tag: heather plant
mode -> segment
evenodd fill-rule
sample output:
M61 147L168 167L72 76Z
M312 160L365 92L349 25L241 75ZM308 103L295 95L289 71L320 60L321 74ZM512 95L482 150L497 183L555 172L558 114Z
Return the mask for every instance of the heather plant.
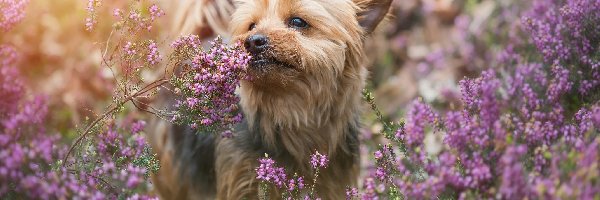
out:
M61 134L56 134L46 127L46 122L48 113L47 98L41 95L29 99L27 93L24 82L17 68L18 53L14 48L3 44L0 48L0 84L2 97L0 101L0 140L0 198L15 199L23 198L34 199L51 199L80 198L91 199L120 198L147 199L151 197L145 194L150 189L147 181L150 172L155 172L158 168L157 161L141 135L143 127L143 122L137 122L132 125L134 129L130 132L118 130L120 126L114 125L109 129L98 130L101 134L87 140L81 151L77 151L78 157L65 160L60 159L67 153L68 146L61 142Z
M0 198L27 198L56 199L73 198L96 199L146 199L155 197L148 195L150 187L149 177L159 169L158 161L143 137L144 121L117 120L127 108L126 104L131 102L136 108L162 116L166 111L154 109L139 99L153 94L169 80L162 78L147 84L142 71L160 66L176 66L188 61L186 57L179 53L185 51L195 59L189 59L193 64L180 79L173 78L183 87L179 91L190 91L191 87L184 87L194 83L209 87L212 93L220 93L223 101L210 107L219 111L237 112L236 108L226 104L236 105L238 100L233 94L248 58L239 47L228 47L218 40L213 43L214 48L205 54L201 48L183 50L178 47L170 57L168 64L162 64L163 56L159 50L160 43L150 37L154 22L166 14L155 4L144 1L132 1L128 8L118 8L113 10L114 22L112 31L102 51L102 66L108 68L115 78L117 83L112 102L105 111L83 129L77 131L82 134L69 147L63 143L62 135L53 133L47 126L46 119L48 108L42 96L27 100L27 91L16 67L18 57L16 49L7 45L0 45L1 64L0 69L0 93L3 97L0 101L0 145L3 150L0 154L0 183ZM8 7L2 7L2 16L16 16L7 21L3 20L2 28L9 28L22 18L23 4L19 2L7 2ZM90 0L87 5L88 17L84 28L90 32L99 24L98 17L103 2L99 0ZM192 119L193 115L199 112L209 112L208 107L186 107L190 113L178 114L183 119ZM236 113L229 118L219 119L218 125L240 121L241 116ZM204 98L200 93L182 93L191 97ZM180 39L178 44L185 46L197 45ZM201 74L205 75L202 80L189 77ZM217 122L217 116L211 116ZM208 82L194 82L204 80Z
M596 1L554 1L546 2L536 1L532 6L532 10L523 17L522 22L525 29L531 36L531 41L542 56L544 63L552 66L552 73L556 75L551 84L556 86L552 87L547 93L551 99L560 98L561 94L569 94L575 96L581 96L583 101L592 101L597 100L597 91L600 75L598 71L600 64L600 57L598 41L600 41L600 29L596 24L600 18L600 12L597 11L600 7L600 3ZM576 104L581 102L571 102Z
M499 79L494 76L494 70L483 72L481 78L461 80L464 108L458 111L448 111L441 117L429 106L420 100L415 101L409 109L405 123L400 125L395 137L390 139L390 144L382 145L373 154L376 168L365 181L363 195L348 191L348 198L357 197L364 199L372 199L377 197L419 199L436 198L463 198L472 199L500 197L510 199L533 198L567 198L590 199L596 198L599 192L597 182L598 154L598 106L582 107L570 120L538 122L531 118L522 121L512 113L503 111L511 111L510 104L501 102ZM426 152L424 138L425 134L442 134L444 149L440 152ZM556 125L558 130L549 128ZM519 126L527 127L519 131Z
M317 151L311 155L309 164L314 171L312 182L310 185L305 185L305 178L295 173L292 177L288 176L285 168L277 166L276 162L266 154L264 158L258 158L259 166L255 168L256 174L256 179L260 181L258 197L260 199L271 199L274 197L269 197L270 192L275 191L272 189L276 188L281 192L280 197L283 199L320 199L315 189L318 180L320 168L321 169L328 167L329 160L328 156L320 153Z
M242 119L237 107L238 98L234 93L239 81L244 75L245 66L250 58L238 45L231 46L225 45L220 38L211 43L212 48L205 50L201 47L200 37L194 35L182 36L171 44L172 50L170 54L164 54L159 51L159 40L152 38L151 32L155 22L166 13L152 1L132 1L127 8L116 8L111 11L114 18L113 29L109 36L102 53L102 66L108 68L116 80L116 88L113 95L113 100L104 113L100 115L84 129L81 136L77 138L65 156L65 160L69 157L72 151L90 134L98 127L104 124L109 118L126 109L129 103L138 109L155 115L171 122L188 125L201 131L221 132L225 136L231 136L231 126ZM173 110L154 108L143 100L152 98L161 88L180 97ZM95 21L94 17L102 2L97 0L89 0L87 9L90 16L86 20ZM144 71L164 69L159 78L150 82L144 77Z
M51 134L44 126L48 110L44 97L36 97L32 100L18 99L12 106L17 108L0 119L0 146L3 150L0 154L0 183L0 197L9 199L22 198L56 199L71 198L101 199L110 198L134 198L147 199L152 197L145 194L149 189L148 180L150 172L155 173L158 168L157 161L149 148L140 132L132 132L128 134L124 131L111 129L103 131L95 137L88 140L81 151L77 152L78 156L65 161L61 160L62 156L67 152L68 146L60 142L61 134Z
M162 61L162 55L158 49L158 43L151 36L150 32L154 23L157 19L166 14L156 5L149 1L132 1L127 9L123 8L115 8L112 12L114 19L113 28L102 50L102 59L101 66L109 69L116 81L116 88L113 94L112 102L104 112L83 129L81 135L77 138L64 156L63 160L68 160L73 151L92 133L96 133L103 127L107 125L108 119L116 117L119 112L126 110L126 104L130 103L137 108L152 113L158 112L158 110L148 105L140 99L147 98L154 94L159 87L168 82L164 77L147 84L142 74L144 70L153 69ZM93 31L93 27L98 24L97 17L102 4L102 0L89 0L87 6L88 18L86 18L86 30Z
M465 198L469 199L492 198L518 199L525 198L566 198L589 199L597 198L600 193L598 183L598 124L595 120L598 115L597 88L596 80L598 57L597 51L598 33L596 24L599 12L597 1L576 0L572 1L535 1L530 11L526 12L521 24L515 24L511 41L499 56L498 67L484 71L478 78L461 80L459 84L462 95L460 108L439 114L430 106L420 100L414 101L408 110L405 123L397 130L394 138L390 138L389 129L383 129L391 143L380 147L374 154L377 169L364 185L365 189L363 198L369 199L373 193L392 198L424 199L433 197L442 198ZM440 152L426 152L424 139L427 134L442 135L444 149ZM528 38L517 38L529 34L534 48L529 47ZM383 187L373 187L372 180L377 180ZM524 34L519 33L518 27L523 27ZM373 98L366 94L367 100Z
M18 79L18 73L17 69L14 65L16 61L17 57L17 53L13 47L8 45L2 44L0 47L0 86L0 96L4 97L0 99L0 117L6 117L10 113L14 113L17 107L13 106L14 102L17 102L24 94L23 88L23 84L22 80Z
M91 171L93 176L104 177L103 184L118 184L107 188L119 195L114 198L131 196L137 198L146 191L143 186L147 186L150 173L157 171L159 167L149 148L145 146L143 139L138 133L144 124L140 122L131 125L132 136L126 139L120 132L122 126L115 125L114 119L127 110L129 104L140 110L156 115L172 122L188 125L201 131L222 132L223 136L231 136L230 126L242 120L237 107L238 98L234 93L239 81L244 75L245 66L250 58L238 45L228 47L219 39L212 42L209 50L203 50L198 36L191 35L178 38L171 46L173 50L170 54L164 54L159 51L161 43L150 35L154 22L166 14L157 5L146 1L132 1L128 8L118 8L111 10L114 17L113 29L108 38L102 51L102 66L108 68L116 80L116 88L114 92L112 102L105 111L83 129L78 137L64 155L61 167L69 167ZM173 110L155 108L143 101L156 94L161 89L177 94L180 99ZM86 20L86 30L93 31L102 2L93 0L88 3L89 16ZM144 75L145 71L159 69L164 68L163 76L149 83ZM104 159L90 159L98 156Z
M181 37L171 45L175 52L172 57L182 60L191 60L191 64L183 66L182 71L180 76L174 76L171 82L175 88L175 92L180 95L182 99L177 101L175 106L177 110L172 119L173 122L188 125L200 132L221 132L223 137L231 137L233 125L242 121L242 115L238 108L239 97L234 93L241 79L245 78L245 68L249 62L250 56L241 49L241 45L228 46L223 43L220 37L211 42L211 48L205 51L200 47L200 42L198 37L194 35Z
M82 151L77 152L78 156L67 161L60 160L67 151L68 146L60 142L61 134L52 134L45 129L44 124L48 110L43 97L37 97L31 101L21 100L17 102L18 110L2 120L0 128L1 146L3 150L0 154L0 181L3 185L0 189L0 198L29 198L52 199L75 198L97 199L114 198L136 198L147 199L152 197L145 194L149 189L148 180L150 172L155 173L158 167L157 161L141 135L137 133L123 134L127 131L107 130L86 142Z

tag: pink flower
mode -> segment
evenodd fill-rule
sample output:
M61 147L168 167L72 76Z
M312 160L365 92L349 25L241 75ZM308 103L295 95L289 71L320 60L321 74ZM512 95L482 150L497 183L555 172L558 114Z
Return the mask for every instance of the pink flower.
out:
M310 162L313 168L319 168L321 167L326 168L328 164L329 160L327 156L328 155L323 155L316 151L315 154L311 155L311 160Z
M162 56L160 54L158 50L157 44L153 41L151 39L149 46L148 44L148 49L147 62L151 64L151 65L155 65L156 64L162 60Z
M12 27L16 24L20 22L25 16L25 8L29 2L29 0L2 0L0 3L0 28L5 32L13 28Z

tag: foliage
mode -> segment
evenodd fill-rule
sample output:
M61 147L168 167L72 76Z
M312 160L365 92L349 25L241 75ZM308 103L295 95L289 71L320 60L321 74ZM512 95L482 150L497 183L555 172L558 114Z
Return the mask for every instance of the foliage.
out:
M486 70L478 78L461 80L459 84L462 95L460 109L439 113L420 100L413 102L409 109L405 126L401 127L390 144L381 146L374 154L377 166L373 176L383 186L375 193L390 198L404 197L409 199L444 198L460 198L475 199L484 198L529 199L560 198L595 199L600 194L598 182L598 147L599 113L598 98L593 91L598 91L597 78L599 58L597 52L598 31L594 21L598 21L600 14L598 1L575 0L571 1L535 1L530 11L524 14L521 27L530 37L535 48L528 48L527 38L519 38L520 34L514 34L499 57L499 67ZM425 134L442 135L444 149L439 152L427 152L424 143ZM543 59L536 59L538 51ZM514 32L522 31L515 27Z

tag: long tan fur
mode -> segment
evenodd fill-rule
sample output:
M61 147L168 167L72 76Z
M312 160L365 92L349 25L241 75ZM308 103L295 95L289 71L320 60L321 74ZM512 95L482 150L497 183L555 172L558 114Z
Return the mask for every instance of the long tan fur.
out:
M231 15L234 11L234 7L231 0L177 0L168 2L168 4L172 5L174 15L172 24L175 35L201 34L201 37L207 37L214 34L221 35L228 35L228 24L231 18Z

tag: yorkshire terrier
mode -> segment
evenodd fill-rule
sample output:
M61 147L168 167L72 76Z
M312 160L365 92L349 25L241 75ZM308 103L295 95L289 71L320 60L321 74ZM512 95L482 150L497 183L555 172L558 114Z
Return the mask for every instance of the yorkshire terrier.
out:
M390 8L391 0L237 0L229 25L234 40L239 40L253 57L247 70L252 79L242 81L240 91L241 105L245 120L237 127L233 138L221 138L216 136L194 134L191 129L179 126L164 127L156 131L167 133L151 135L151 140L161 159L161 169L155 179L155 185L159 194L166 199L256 199L259 191L259 183L254 169L258 166L258 159L267 154L290 172L311 180L314 172L309 163L310 155L317 151L327 154L330 159L329 166L321 171L315 188L318 195L324 199L343 199L347 187L356 186L359 173L359 122L361 106L361 92L364 88L367 71L364 62L363 39L374 30L386 16ZM277 198L281 191L270 187L269 197Z

